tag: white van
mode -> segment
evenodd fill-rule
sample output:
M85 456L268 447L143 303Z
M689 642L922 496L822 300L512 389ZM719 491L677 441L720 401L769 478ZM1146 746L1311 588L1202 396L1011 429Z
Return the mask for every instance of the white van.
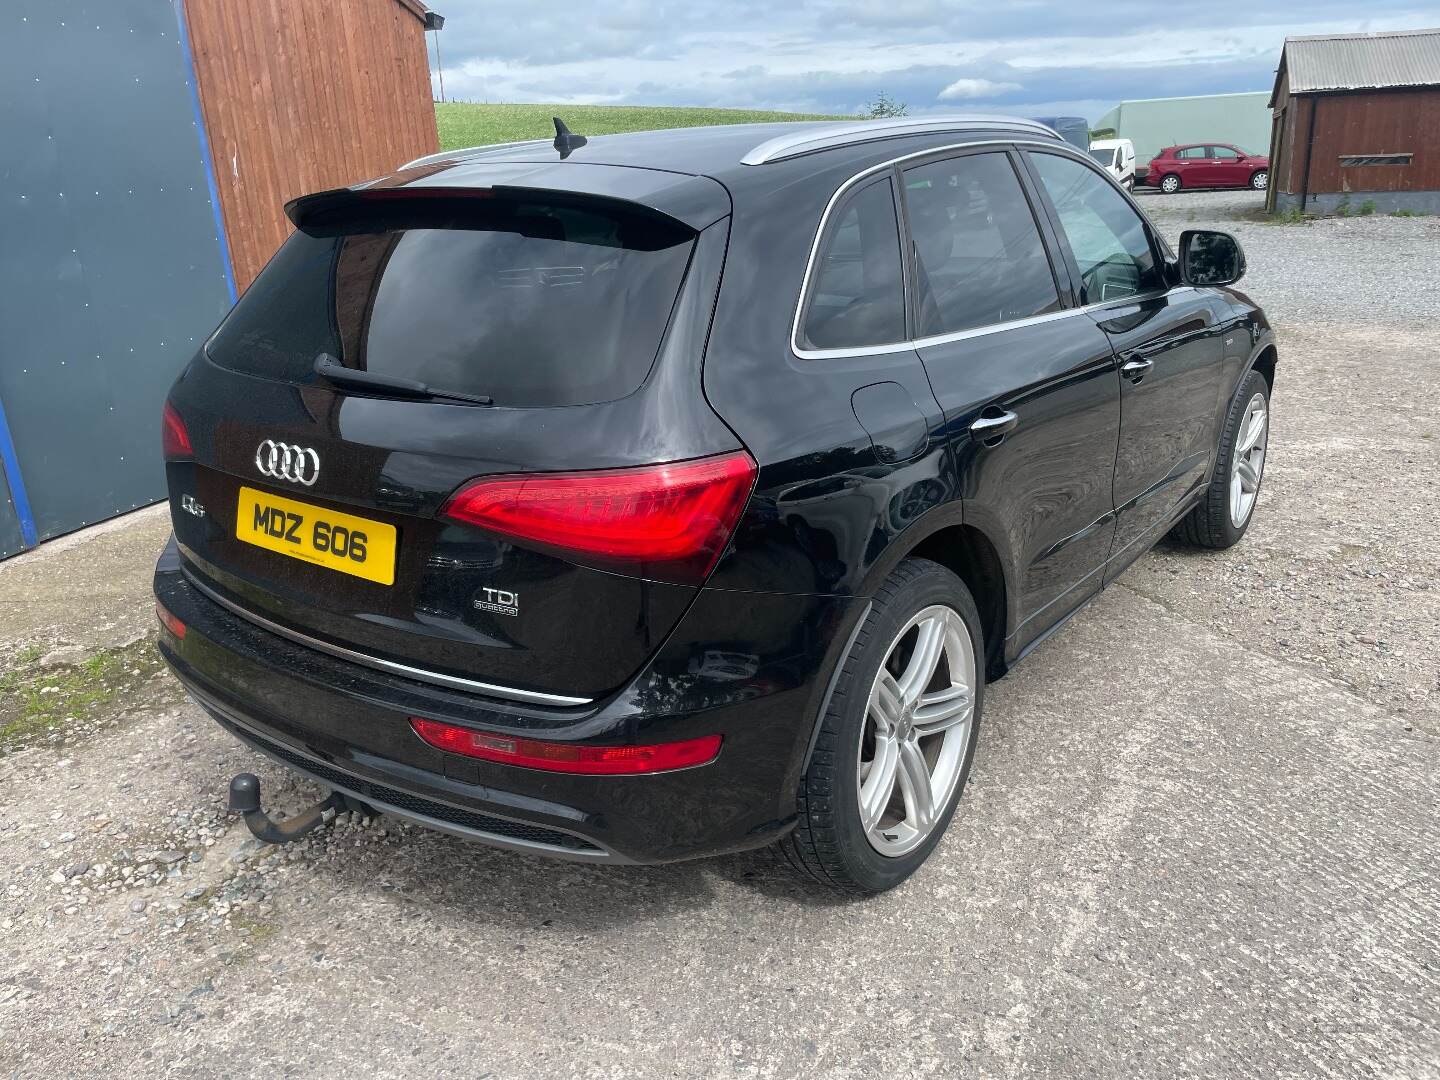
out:
M1102 139L1091 141L1089 151L1092 157L1112 174L1127 190L1133 188L1135 181L1135 153L1132 141L1128 139Z

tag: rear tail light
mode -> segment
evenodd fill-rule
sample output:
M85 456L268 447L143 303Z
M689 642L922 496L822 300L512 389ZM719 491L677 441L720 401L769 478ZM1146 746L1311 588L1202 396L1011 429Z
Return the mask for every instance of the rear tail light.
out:
M630 469L485 478L472 482L453 495L443 512L449 518L607 568L631 570L653 578L691 584L701 583L713 568L730 537L755 481L756 464L747 453L741 451L720 456Z
M718 756L722 736L713 735L677 742L630 746L588 746L532 740L477 731L419 717L409 719L413 729L422 740L438 749L474 758L547 771L597 775L636 775L676 770L707 764Z
M193 458L193 449L185 423L173 406L167 402L163 410L162 437L163 454L167 460Z
M184 640L187 628L185 623L166 608L157 600L155 605L157 616L162 626L178 640Z

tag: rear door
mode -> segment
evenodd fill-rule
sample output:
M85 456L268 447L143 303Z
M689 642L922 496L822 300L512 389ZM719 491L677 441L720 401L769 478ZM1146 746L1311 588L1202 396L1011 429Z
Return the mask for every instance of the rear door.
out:
M1120 419L1118 374L1106 335L1068 300L1068 277L1050 259L1045 238L1049 230L1036 215L1014 152L985 149L913 165L902 173L916 280L918 348L945 416L966 519L991 537L1009 567L1013 631L1008 650L1012 655L1098 589L1113 535L1111 485Z
M1209 148L1212 156L1210 165L1216 186L1233 187L1243 187L1248 185L1248 170L1241 163L1241 154L1235 149L1228 146L1215 145Z
M1176 172L1181 178L1183 187L1194 188L1203 188L1211 185L1210 168L1206 147L1202 146L1182 147L1175 152Z
M1067 252L1067 261L1089 315L1109 339L1119 359L1121 421L1118 451L1114 467L1113 496L1117 515L1110 578L1146 549L1173 520L1187 499L1208 477L1215 440L1216 408L1223 371L1223 346L1213 306L1207 294L1188 287L1170 287L1163 246L1132 202L1086 163L1075 157L1037 151L1026 154Z

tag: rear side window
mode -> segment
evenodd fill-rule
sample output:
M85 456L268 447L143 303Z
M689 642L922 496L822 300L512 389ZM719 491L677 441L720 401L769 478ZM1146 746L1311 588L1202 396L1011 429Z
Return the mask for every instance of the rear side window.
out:
M1035 219L1009 159L1005 153L986 153L939 161L909 169L903 174L909 223L916 260L920 336L932 336L1030 317L1059 309L1060 301L1052 271Z
M1030 157L1056 212L1082 278L1083 303L1091 304L1130 296L1163 288L1163 278L1141 216L1112 184L1078 161L1053 154L1035 153Z
M1178 149L1173 156L1180 160L1200 160L1206 158L1206 148L1201 146Z
M889 178L873 182L850 196L833 222L821 246L803 324L802 341L809 346L818 349L863 347L899 343L906 338L902 260L893 189Z
M316 356L324 351L352 368L417 380L439 389L489 396L501 407L581 405L623 397L640 387L653 364L688 264L695 233L678 224L596 200L563 204L510 198L420 199L393 198L346 222L293 234L246 292L206 347L214 363L249 374L297 382L311 381Z

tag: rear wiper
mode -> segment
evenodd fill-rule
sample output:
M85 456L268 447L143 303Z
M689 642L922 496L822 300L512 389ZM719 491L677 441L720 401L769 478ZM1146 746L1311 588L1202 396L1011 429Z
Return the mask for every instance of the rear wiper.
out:
M346 367L327 353L321 352L315 359L313 370L320 377L339 386L347 386L384 395L414 397L437 401L482 406L493 406L493 399L487 396L438 389L419 381Z

